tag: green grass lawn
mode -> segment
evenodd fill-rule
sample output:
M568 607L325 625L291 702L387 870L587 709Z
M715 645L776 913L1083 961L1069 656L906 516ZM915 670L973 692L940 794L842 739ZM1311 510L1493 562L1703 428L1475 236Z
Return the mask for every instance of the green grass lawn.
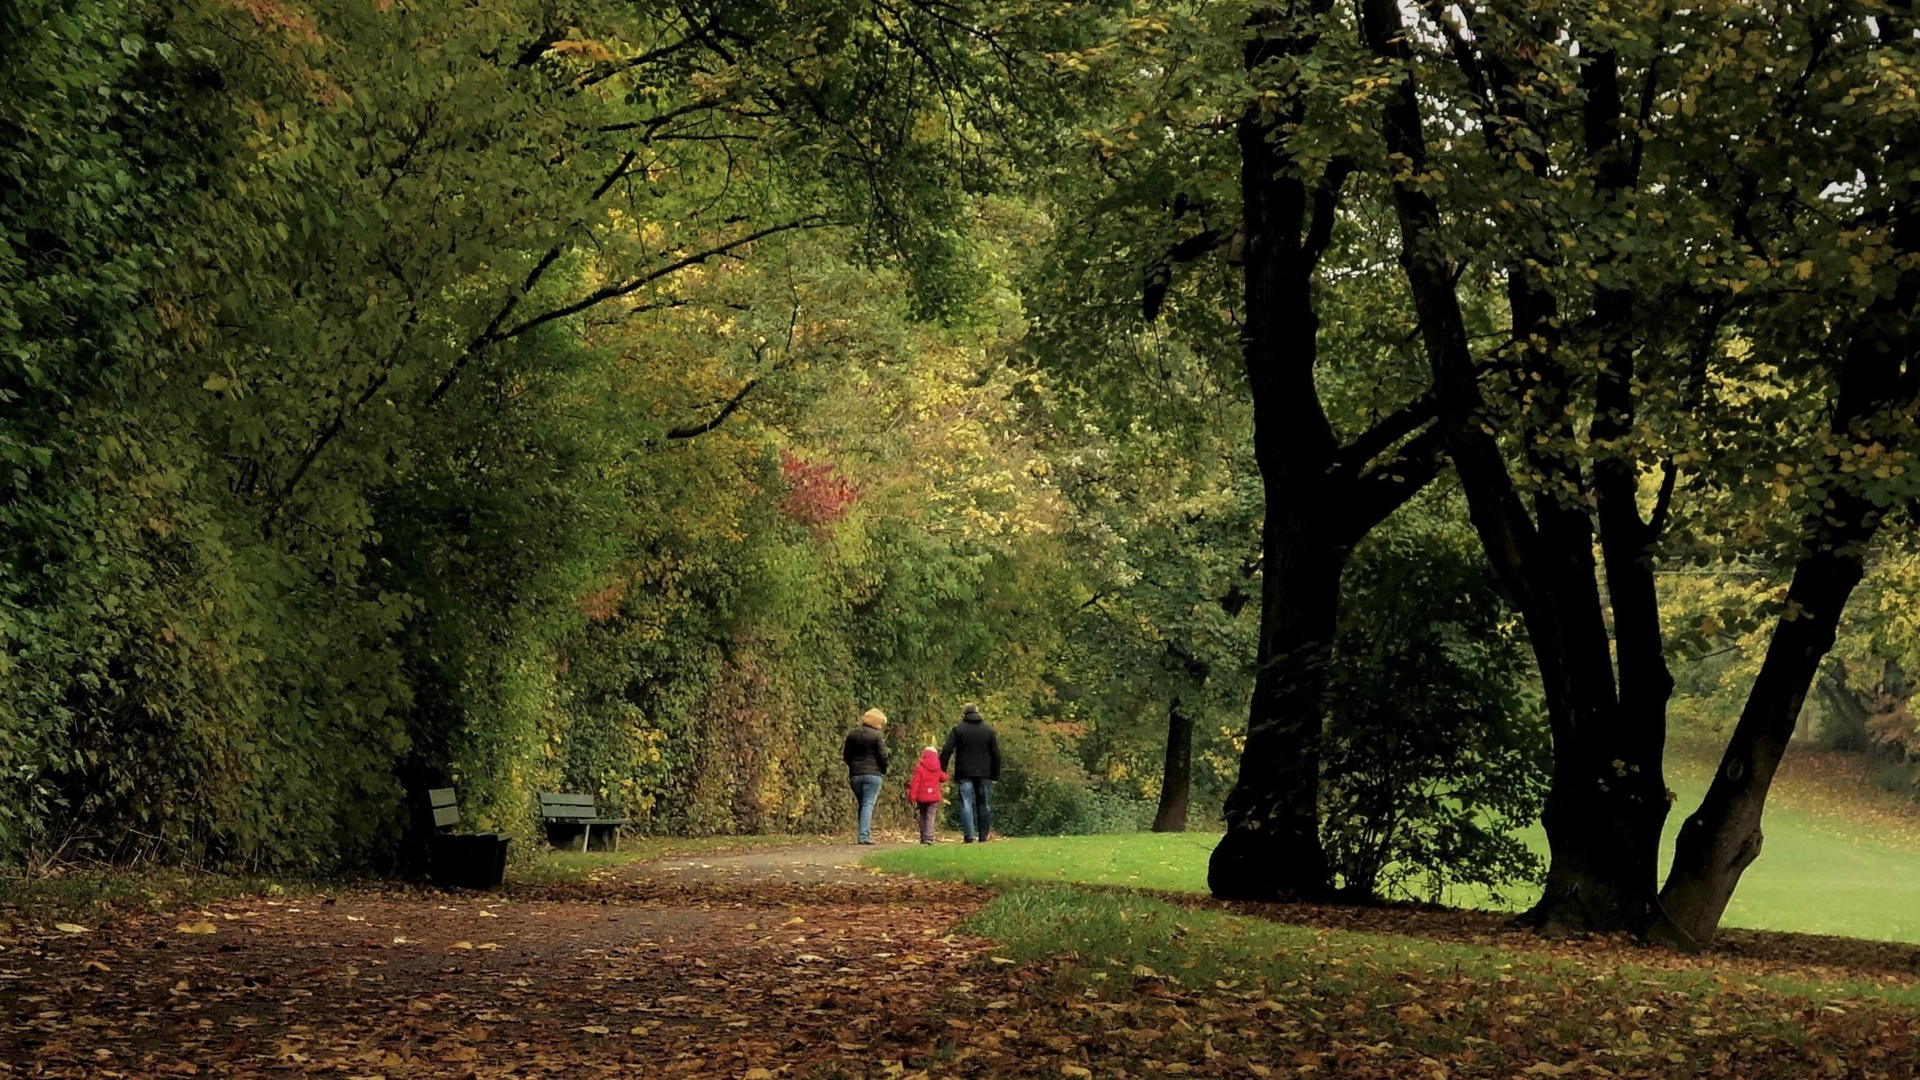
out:
M1558 1076L1604 1067L1608 1076L1809 1075L1815 1061L1837 1075L1855 1057L1898 1065L1882 1075L1910 1075L1909 1042L1879 1043L1889 1030L1907 1031L1920 1004L1920 984L1900 965L1889 968L1799 959L1791 948L1772 958L1686 956L1614 942L1551 942L1515 935L1467 933L1448 940L1293 924L1173 903L1127 889L1203 893L1207 858L1217 834L1018 837L983 845L946 844L881 852L866 861L883 869L1002 887L962 928L992 942L988 964L1025 964L1044 972L1069 1003L1112 1030L1095 1034L1094 1076L1121 1065L1158 1076L1161 1060L1195 1060L1194 1050L1164 1045L1207 1036L1198 1056L1238 1053L1249 1061L1316 1064L1361 1047L1363 1075L1446 1076L1429 1065L1461 1066L1461 1075ZM1920 856L1878 831L1842 816L1778 807L1769 814L1766 857L1749 874L1729 916L1733 925L1920 941ZM1681 806L1697 801L1701 776L1682 771ZM1281 1030L1280 1044L1261 1043L1261 1016ZM1150 1045L1121 1046L1122 1034Z
M1902 1034L1890 1053L1876 1045L1885 1032L1910 1029L1920 990L1909 976L1836 978L1828 969L1693 958L1617 944L1512 940L1480 945L1292 924L1181 906L1123 891L1033 884L1005 889L963 927L993 942L988 963L1029 965L1045 972L1066 1002L1058 1012L1098 1016L1092 1075L1139 1069L1144 1077L1172 1074L1159 1059L1190 1060L1220 1052L1252 1062L1314 1064L1314 1074L1432 1078L1453 1075L1530 1077L1596 1074L1686 1078L1703 1076L1910 1075L1911 1041ZM1113 860L1082 844L1063 848L1110 867ZM1848 1059L1876 1063L1860 1073L1847 1073ZM1274 1067L1254 1076L1309 1075ZM1021 1029L1044 1022L1029 1010ZM1328 1057L1347 1067L1321 1070Z
M1039 882L1078 883L1204 893L1207 858L1219 835L1206 833L1130 834L997 839L985 845L943 844L886 851L863 860L886 871L987 884Z
M1725 925L1755 929L1792 931L1920 943L1920 852L1895 833L1835 816L1776 806L1766 812L1763 855L1746 873L1726 915ZM1218 834L1143 834L1004 839L985 845L946 844L881 853L867 860L881 869L992 884L1023 882L1084 883L1204 893L1206 861ZM1707 782L1703 768L1676 761L1670 781L1679 797L1665 830L1667 858L1683 814L1697 804ZM1492 903L1484 893L1459 888L1443 897L1450 904L1468 907L1522 907L1534 901L1537 891L1516 891L1505 905ZM1545 834L1536 827L1524 834L1531 845L1545 853Z

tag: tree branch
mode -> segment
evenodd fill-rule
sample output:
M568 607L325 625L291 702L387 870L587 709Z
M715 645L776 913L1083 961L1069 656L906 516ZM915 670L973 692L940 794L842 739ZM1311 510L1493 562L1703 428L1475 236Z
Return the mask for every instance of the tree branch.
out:
M1666 527L1677 480L1678 468L1673 458L1669 456L1662 461L1662 479L1650 519L1646 527L1646 535L1650 543L1657 539Z
M1346 179L1356 167L1352 158L1342 155L1333 159L1315 188L1312 197L1312 208L1308 233L1303 244L1303 256L1309 267L1316 267L1329 245L1336 216L1340 193Z
M495 335L495 341L510 340L540 325L576 314L605 302L628 295L660 279L728 253L738 248L775 234L824 224L824 219L816 217L769 227L677 260L655 270L597 290L574 302L533 317Z
M1377 422L1347 445L1339 449L1334 456L1336 470L1355 476L1374 458L1437 416L1437 399L1430 393L1418 398Z
M690 439L710 432L716 429L741 407L749 393L759 384L760 379L756 377L747 381L736 394L723 405L719 412L704 422L695 425L671 428L664 437L669 440L679 440Z
M561 27L547 30L531 41L520 53L513 66L517 68L526 68L531 66L565 35L567 28Z
M1215 229L1196 234L1174 245L1165 255L1150 266L1144 276L1142 296L1142 314L1147 323L1155 322L1171 284L1173 264L1191 262L1216 249L1232 238L1231 230Z
M1394 457L1362 475L1355 481L1353 497L1348 500L1347 529L1350 542L1356 543L1437 476L1446 463L1445 436L1441 427L1436 424L1406 443Z

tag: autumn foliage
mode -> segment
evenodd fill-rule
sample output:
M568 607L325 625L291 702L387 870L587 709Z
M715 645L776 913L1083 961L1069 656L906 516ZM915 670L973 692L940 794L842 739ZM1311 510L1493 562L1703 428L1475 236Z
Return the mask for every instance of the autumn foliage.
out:
M779 505L781 512L791 520L817 530L842 519L859 497L859 490L831 462L808 462L791 451L782 449L780 457L780 472L788 490Z

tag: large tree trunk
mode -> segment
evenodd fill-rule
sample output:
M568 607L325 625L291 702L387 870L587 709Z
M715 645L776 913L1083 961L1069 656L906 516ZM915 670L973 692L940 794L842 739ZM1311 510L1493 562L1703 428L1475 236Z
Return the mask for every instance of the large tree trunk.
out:
M1859 488L1863 473L1849 470L1835 455L1826 462L1832 488L1823 503L1808 509L1805 530L1809 552L1795 568L1785 608L1716 775L1701 805L1681 826L1670 873L1661 893L1662 918L1653 930L1656 937L1683 947L1702 948L1710 944L1740 877L1761 851L1761 817L1772 778L1785 751L1818 668L1832 646L1844 605L1863 574L1863 551L1881 525L1883 510ZM1838 446L1897 441L1911 426L1920 384L1920 270L1902 270L1893 290L1870 307L1856 326L1837 380L1838 395L1830 425ZM1905 254L1920 251L1920 204L1909 202L1899 208L1893 232L1894 247Z
M1254 446L1266 496L1258 665L1239 775L1225 805L1226 833L1210 859L1209 886L1215 897L1234 899L1322 898L1331 894L1331 875L1319 833L1318 788L1327 673L1339 610L1340 580L1355 543L1434 476L1439 466L1438 433L1427 432L1395 447L1429 421L1432 407L1424 400L1392 414L1343 447L1323 411L1315 380L1318 323L1313 294L1313 272L1330 238L1342 181L1352 165L1336 160L1311 187L1290 155L1285 140L1305 115L1302 98L1282 92L1251 104L1239 121L1245 277L1242 349L1254 410ZM1311 24L1330 8L1330 0L1312 0L1296 7L1269 4L1252 17L1245 65L1258 75L1267 64L1312 48Z
M1392 191L1402 239L1401 262L1415 301L1448 451L1469 501L1470 516L1495 571L1522 614L1538 661L1554 740L1554 772L1543 818L1553 853L1545 894L1531 916L1553 931L1643 930L1654 908L1658 836L1666 809L1659 748L1667 689L1647 554L1653 529L1639 521L1626 490L1634 475L1624 464L1614 484L1588 484L1577 461L1549 456L1536 445L1570 443L1571 379L1556 359L1558 317L1551 294L1519 260L1509 267L1509 297L1515 329L1517 367L1534 378L1526 444L1532 470L1547 479L1529 515L1489 423L1437 205L1422 184L1400 180ZM1616 687L1613 653L1600 592L1589 499L1614 511L1601 517L1608 569L1628 595L1633 678ZM1382 113L1387 152L1404 160L1407 176L1422 177L1429 169L1417 88L1409 73L1389 93ZM1411 62L1400 7L1392 0L1362 0L1362 33L1374 53L1399 65ZM1614 420L1631 425L1630 411Z
M1823 674L1815 679L1814 688L1823 701L1830 721L1821 731L1821 741L1827 748L1852 753L1864 753L1872 749L1872 734L1868 724L1876 710L1876 695L1849 686L1845 665L1835 657L1829 661ZM1796 721L1795 734L1801 733L1801 723Z
M1224 807L1228 830L1209 861L1209 887L1216 897L1235 899L1323 898L1331 893L1331 874L1319 833L1318 792L1327 671L1338 612L1340 580L1349 551L1329 546L1310 524L1275 513L1270 495L1256 681L1238 779Z
M1151 830L1155 832L1182 832L1186 829L1189 810L1192 779L1192 747L1194 720L1182 690L1176 689L1169 701L1167 734L1160 797Z
M1767 653L1713 781L1700 806L1681 826L1670 873L1660 896L1662 917L1652 930L1655 937L1683 948L1703 948L1710 944L1743 871L1758 857L1762 842L1761 817L1772 778L1791 737L1798 716L1820 662L1830 648L1847 598L1863 574L1858 557L1820 551L1804 559L1796 568L1786 604L1794 615L1778 622Z
M1311 200L1285 154L1281 124L1297 121L1300 107L1278 114L1256 102L1239 121L1245 268L1242 350L1254 406L1254 446L1266 497L1257 670L1239 776L1225 804L1226 834L1210 859L1209 886L1217 897L1239 899L1324 896L1332 881L1319 835L1318 792L1323 700L1346 552L1329 541L1329 517L1338 512L1337 492L1325 491L1339 445L1322 408L1314 379L1318 325L1311 284L1312 266L1301 237ZM1247 65L1256 70L1279 45L1274 38L1259 37L1248 46Z

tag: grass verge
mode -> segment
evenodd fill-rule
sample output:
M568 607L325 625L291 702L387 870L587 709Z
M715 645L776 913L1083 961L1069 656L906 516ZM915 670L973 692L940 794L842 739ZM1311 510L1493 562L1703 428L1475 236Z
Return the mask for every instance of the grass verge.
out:
M324 883L300 878L229 874L153 868L136 870L87 870L65 869L42 875L15 873L0 874L0 921L66 921L83 923L123 913L204 906L217 901L256 897L304 896L340 888L341 882Z
M1728 927L1920 943L1920 826L1899 827L1918 818L1904 801L1849 783L1822 779L1815 767L1833 768L1814 752L1789 755L1786 778L1766 814L1764 853L1745 874L1723 920ZM868 860L883 870L997 886L1026 882L1070 882L1204 894L1207 858L1218 834L1136 834L1100 836L1011 838L984 845L947 844L883 853ZM1683 815L1698 802L1712 770L1701 751L1673 754L1668 779L1677 796L1664 839L1663 870ZM1450 906L1495 911L1519 910L1537 899L1538 889L1520 886L1497 898L1480 889L1450 888L1441 899ZM1520 835L1544 855L1545 833L1535 825Z
M948 843L886 851L868 857L864 862L885 871L992 886L1040 882L1089 884L1204 894L1207 859L1219 835L1203 833L1133 833L1124 834L997 839L985 845Z
M993 957L1047 973L1042 989L1066 1031L1040 1039L1091 1075L1232 1075L1242 1068L1256 1077L1314 1075L1444 1078L1595 1075L1706 1076L1908 1075L1915 1064L1914 1015L1920 996L1913 979L1833 979L1717 957L1687 957L1602 941L1477 945L1295 925L1182 906L1117 890L1057 885L1010 888L972 917L965 929L995 942Z

